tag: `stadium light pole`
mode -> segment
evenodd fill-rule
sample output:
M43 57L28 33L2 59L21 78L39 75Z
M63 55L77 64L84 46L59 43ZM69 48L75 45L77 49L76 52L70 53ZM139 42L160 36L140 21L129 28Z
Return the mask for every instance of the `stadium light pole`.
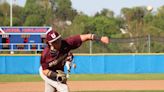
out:
M12 2L13 4L12 0L10 0L10 25L12 28L13 23L12 25Z

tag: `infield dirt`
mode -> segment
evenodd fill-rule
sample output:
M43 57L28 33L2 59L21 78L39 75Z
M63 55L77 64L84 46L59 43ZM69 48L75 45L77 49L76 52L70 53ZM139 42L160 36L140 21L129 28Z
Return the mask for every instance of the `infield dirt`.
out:
M164 80L129 80L124 81L120 80L122 81L68 81L68 86L69 84L70 91L90 91L95 90L99 91L116 90L164 90ZM0 82L0 92L43 92L44 90L44 82Z

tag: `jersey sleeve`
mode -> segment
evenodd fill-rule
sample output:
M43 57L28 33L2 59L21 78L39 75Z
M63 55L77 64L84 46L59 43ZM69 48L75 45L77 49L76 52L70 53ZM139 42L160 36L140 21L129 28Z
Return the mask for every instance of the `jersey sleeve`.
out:
M75 49L81 46L82 42L81 37L80 39L80 35L74 35L76 36L72 36L66 39L66 41L71 49Z
M48 69L48 66L46 62L46 49L44 49L41 55L40 63L42 67L43 70Z

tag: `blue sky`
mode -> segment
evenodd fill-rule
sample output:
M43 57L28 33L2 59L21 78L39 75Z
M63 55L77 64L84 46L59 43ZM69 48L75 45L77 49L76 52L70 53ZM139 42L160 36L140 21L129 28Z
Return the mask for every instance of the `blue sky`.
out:
M154 11L156 11L156 9L163 5L164 5L164 0L71 0L72 2L72 7L78 11L81 11L88 15L93 15L97 12L102 10L104 8L111 9L109 10L115 11L113 12L117 15L121 13L120 12L121 8L125 7L129 7L129 8L137 6L148 6L150 5L154 7ZM13 2L22 6L24 5L26 0L13 0ZM11 0L7 0L9 1Z
M104 8L111 9L109 10L115 11L113 12L117 15L121 13L120 12L121 8L125 7L129 7L132 8L130 7L141 6L148 6L150 5L154 7L154 11L156 11L156 9L163 5L164 5L164 0L71 0L72 2L72 7L78 10L78 11L82 11L86 14L91 15L93 15L98 11L102 10Z

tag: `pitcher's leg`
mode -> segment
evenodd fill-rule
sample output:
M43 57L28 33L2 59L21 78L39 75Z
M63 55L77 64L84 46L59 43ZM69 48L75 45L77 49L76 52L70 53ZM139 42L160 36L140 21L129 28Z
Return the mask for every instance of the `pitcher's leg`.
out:
M45 92L55 92L55 88L49 84L45 82Z
M69 90L67 84L63 84L59 82L51 80L52 79L46 78L45 81L46 82L50 85L57 89L57 91L62 92L69 92Z
M69 89L67 84L65 84L59 83L58 90L60 92L69 92Z

